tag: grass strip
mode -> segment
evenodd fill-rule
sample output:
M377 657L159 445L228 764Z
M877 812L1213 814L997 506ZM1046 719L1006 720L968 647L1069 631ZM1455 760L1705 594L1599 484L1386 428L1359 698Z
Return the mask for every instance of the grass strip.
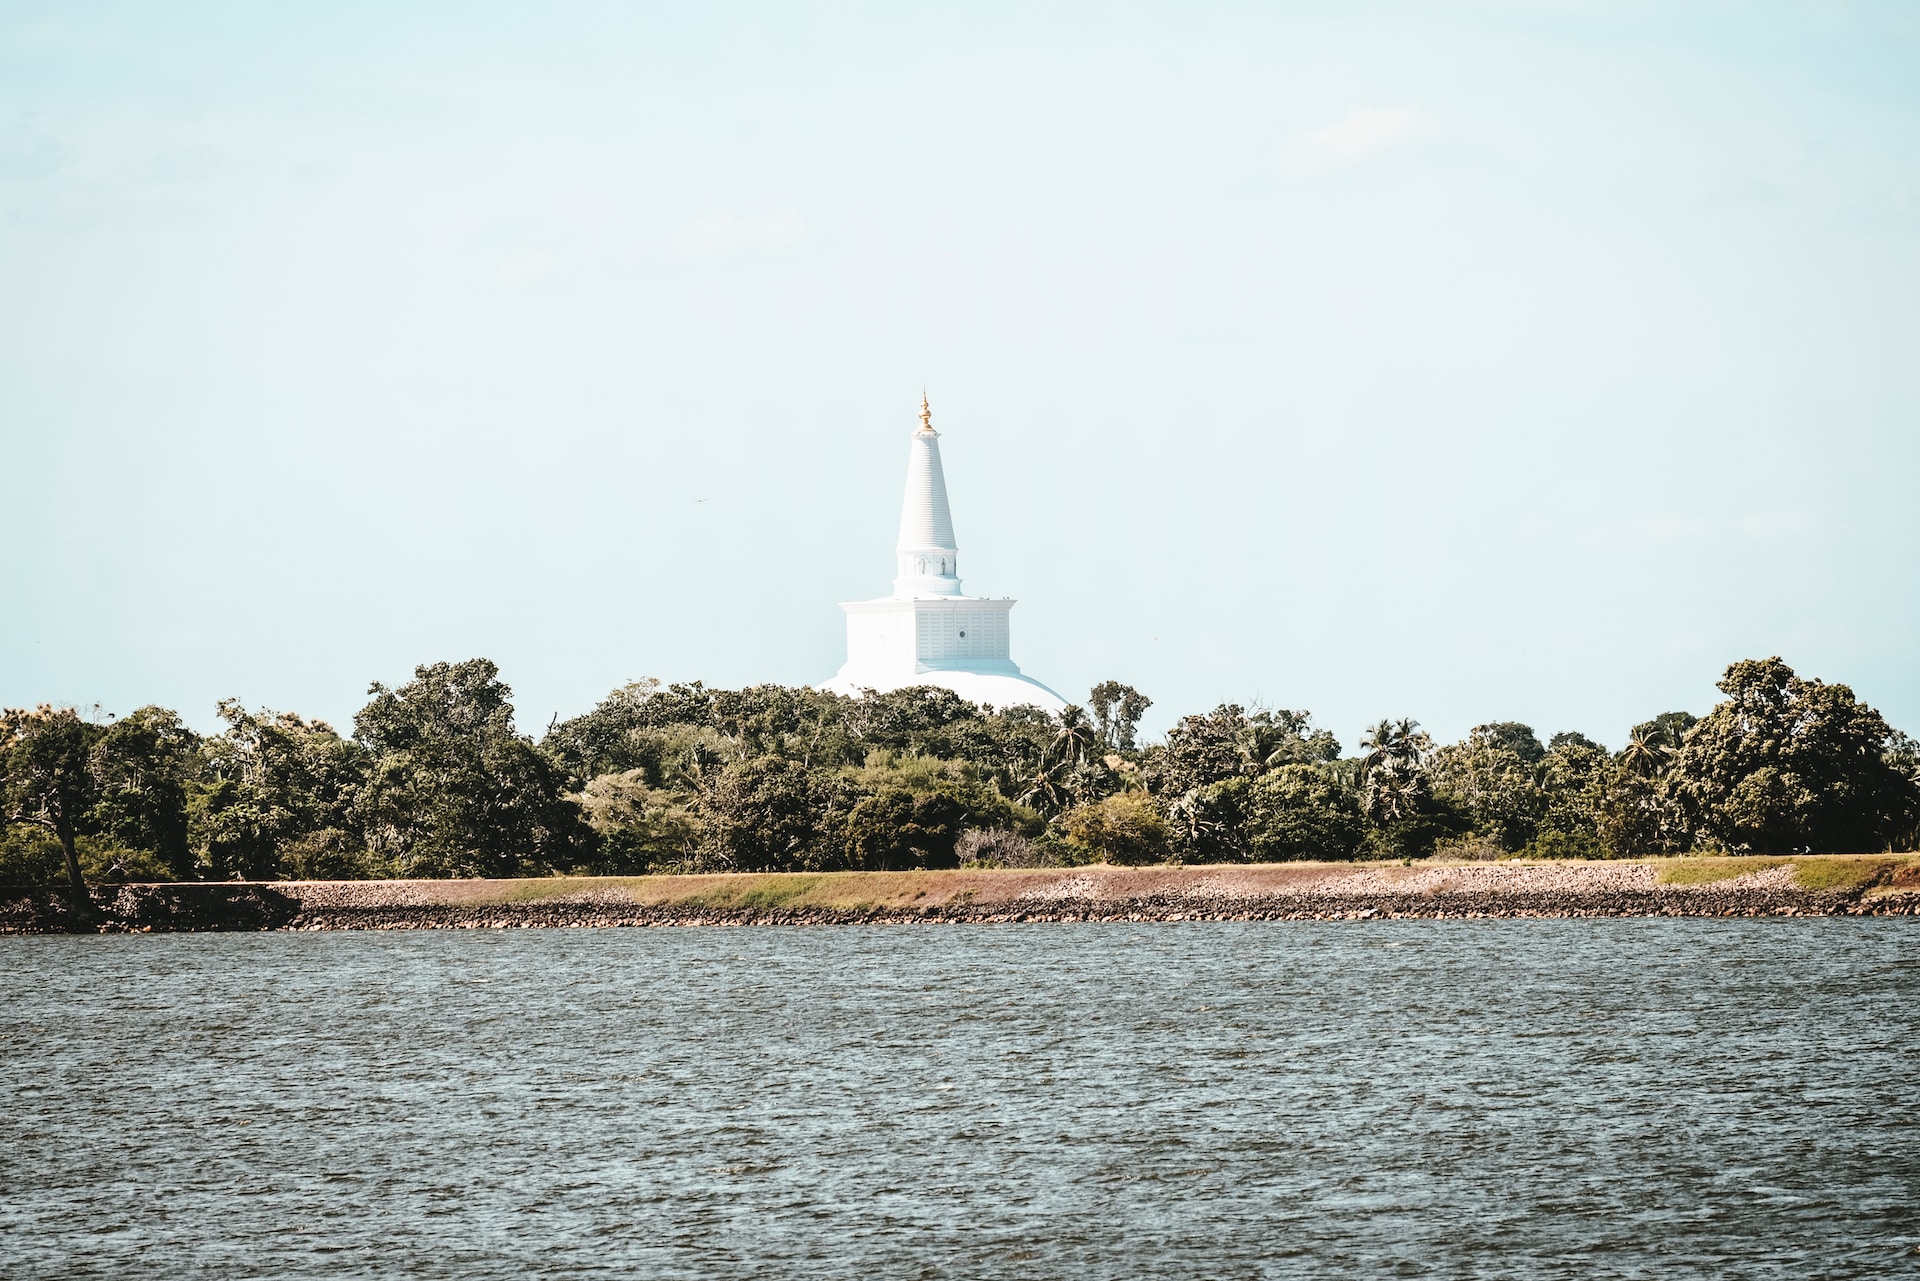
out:
M639 905L690 911L763 912L785 909L816 909L845 912L913 910L977 902L1010 902L1030 888L1037 890L1071 875L1119 875L1130 871L1163 876L1176 868L1143 869L919 870L894 872L793 872L680 874L607 877L554 876L484 883L448 881L447 902L476 906L499 906L574 898L625 898ZM1901 888L1920 887L1920 856L1697 856L1655 860L1658 884L1701 887L1791 863L1797 888L1816 892L1842 892L1885 885ZM1286 864L1287 872L1360 871L1367 864ZM1252 868L1197 866L1186 869L1196 880L1214 870L1252 872ZM1272 889L1286 889L1286 883L1275 879Z
M1682 886L1698 886L1716 883L1785 864L1792 860L1783 857L1741 856L1710 856L1706 857L1674 859L1660 867L1657 878L1659 884Z
M1716 883L1787 864L1793 865L1795 887L1812 892L1843 892L1871 887L1898 877L1903 869L1914 865L1910 856L1803 855L1799 856L1712 856L1676 859L1665 862L1658 872L1658 882L1665 885L1696 886Z
M1798 887L1812 891L1847 891L1869 887L1887 879L1906 861L1893 857L1826 857L1797 860L1795 879Z

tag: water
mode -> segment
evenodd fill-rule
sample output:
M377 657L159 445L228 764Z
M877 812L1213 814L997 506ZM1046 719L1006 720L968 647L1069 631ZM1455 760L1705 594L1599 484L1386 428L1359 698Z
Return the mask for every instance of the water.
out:
M1879 1277L1920 1273L1920 1132L1916 1131L1920 932L1912 921L1823 919L1070 925L144 936L0 940L0 1273L10 1278L103 1276L710 1277Z

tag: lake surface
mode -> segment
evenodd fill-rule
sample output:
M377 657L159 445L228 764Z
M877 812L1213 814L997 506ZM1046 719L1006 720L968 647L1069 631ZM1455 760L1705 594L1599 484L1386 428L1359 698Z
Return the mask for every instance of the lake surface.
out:
M807 1277L1886 1277L1920 1272L1920 923L1901 919L1228 923L346 933L0 939L0 1276Z

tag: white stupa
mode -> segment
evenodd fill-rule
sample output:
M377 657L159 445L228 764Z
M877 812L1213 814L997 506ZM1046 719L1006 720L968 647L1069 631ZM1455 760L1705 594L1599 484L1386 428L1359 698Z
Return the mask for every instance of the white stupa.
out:
M1056 713L1067 704L1054 691L1022 674L1009 655L1009 614L1016 601L963 595L957 568L958 555L938 445L939 435L932 427L930 409L923 394L921 425L911 439L892 595L876 599L842 603L848 626L848 661L822 688L849 696L921 685L942 686L970 701L998 708L1029 704Z

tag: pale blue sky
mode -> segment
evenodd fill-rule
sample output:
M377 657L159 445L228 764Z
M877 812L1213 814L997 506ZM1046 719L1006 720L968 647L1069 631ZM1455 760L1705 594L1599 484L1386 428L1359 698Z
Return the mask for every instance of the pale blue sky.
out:
M1111 675L1156 699L1150 727L1229 698L1310 709L1350 745L1368 720L1411 714L1448 739L1493 718L1620 741L1631 722L1675 706L1703 710L1727 661L1780 652L1803 673L1842 681L1919 733L1920 219L1920 5L1670 3L898 5L42 5L0 1L0 524L5 550L0 702L168 703L206 727L218 696L348 721L370 680L404 681L415 662L486 655L501 663L530 731L635 677L804 683L828 678L844 656L840 601L886 591L907 439L924 382L941 429L967 588L1015 597L1014 657L1069 697Z

